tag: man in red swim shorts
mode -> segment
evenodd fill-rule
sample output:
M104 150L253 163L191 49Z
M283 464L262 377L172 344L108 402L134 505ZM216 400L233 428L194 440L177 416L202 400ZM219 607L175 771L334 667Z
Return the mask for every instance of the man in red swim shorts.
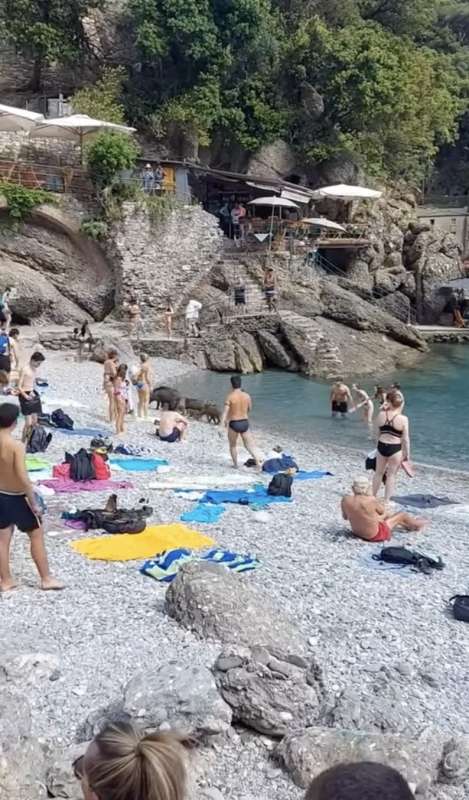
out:
M414 517L402 511L386 517L384 506L376 498L371 495L371 486L368 477L360 477L355 479L352 485L353 494L344 496L341 505L343 519L349 521L354 535L366 541L373 542L385 542L391 539L393 528L402 527L409 531L420 531L428 522L424 519Z

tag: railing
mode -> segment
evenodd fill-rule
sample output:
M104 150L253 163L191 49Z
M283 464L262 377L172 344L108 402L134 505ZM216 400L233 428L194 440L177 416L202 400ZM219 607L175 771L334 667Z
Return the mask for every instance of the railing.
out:
M339 246L348 247L365 246L368 241L367 229L363 226L349 225L344 231L320 228L306 224L301 220L284 220L277 217L273 220L253 217L245 217L240 226L233 226L231 222L220 223L227 239L226 249L231 249L230 242L233 248L251 251L263 251L270 248L274 251L288 251L293 254L302 252L309 246L315 244L320 247L335 243Z
M0 180L19 185L31 189L40 189L56 193L64 193L71 194L80 198L90 198L93 194L93 187L84 169L77 167L63 167L51 165L46 165L22 161L12 161L0 158Z

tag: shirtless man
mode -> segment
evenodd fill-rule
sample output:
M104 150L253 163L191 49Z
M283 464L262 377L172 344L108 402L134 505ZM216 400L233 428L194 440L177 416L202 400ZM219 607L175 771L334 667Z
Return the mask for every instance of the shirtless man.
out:
M22 413L25 418L25 424L22 435L22 440L26 442L33 426L37 424L38 419L38 415L42 413L41 401L39 396L35 390L35 383L37 370L45 360L45 356L39 352L34 352L31 357L29 364L22 369L19 376L18 389L20 408Z
M341 507L343 519L349 521L354 535L366 541L375 542L381 542L390 540L393 529L400 526L409 531L421 531L426 524L426 520L414 517L407 513L401 512L386 516L384 507L376 498L371 495L371 487L367 476L355 479L352 485L352 495L345 496L342 500Z
M163 411L160 418L158 435L160 440L168 443L181 442L186 438L189 424L187 419L177 412L173 411ZM154 424L159 424L156 420Z
M254 444L249 429L249 414L252 409L252 402L250 396L241 389L242 381L240 376L232 376L231 381L232 391L227 397L225 401L222 423L228 430L228 437L230 452L234 467L238 468L238 438L240 435L245 448L255 461L258 468L260 467L260 461L258 456L255 451Z
M333 384L330 397L332 417L336 417L340 414L343 419L346 418L349 408L349 404L353 405L353 399L349 387L341 381L339 381Z
M10 403L2 403L0 407L0 588L3 593L13 589L17 586L11 574L9 561L10 545L14 527L30 536L31 554L39 574L43 591L63 589L63 585L51 577L44 542L44 533L33 489L26 470L24 446L12 436L16 426L19 413L18 407Z

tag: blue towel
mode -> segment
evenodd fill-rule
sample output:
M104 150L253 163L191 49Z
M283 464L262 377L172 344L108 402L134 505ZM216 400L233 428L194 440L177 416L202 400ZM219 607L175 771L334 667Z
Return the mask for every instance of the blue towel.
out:
M110 460L111 465L115 464L125 470L139 472L156 470L161 466L167 466L169 462L163 459L129 458L116 458L111 455Z
M202 555L194 553L183 547L167 551L153 559L147 560L140 569L141 574L151 577L160 582L169 583L175 578L180 567L189 561L200 560L223 565L232 571L240 573L254 570L260 566L259 560L249 555L243 555L220 549L213 549Z
M200 500L201 503L209 503L217 505L225 503L229 503L261 507L274 503L292 502L292 498L274 496L268 495L266 487L257 487L252 491L248 492L245 490L211 490L205 493Z
M110 432L104 432L101 430L90 428L79 428L70 430L61 428L56 428L57 431L66 435L73 436L79 436L95 438L105 438L111 435Z
M212 505L205 503L199 503L192 511L186 512L180 516L180 520L184 522L195 523L206 523L204 524L216 523L226 510L222 505Z
M295 480L302 480L319 479L328 476L333 476L333 472L316 470L312 471L307 471L299 470L294 477Z

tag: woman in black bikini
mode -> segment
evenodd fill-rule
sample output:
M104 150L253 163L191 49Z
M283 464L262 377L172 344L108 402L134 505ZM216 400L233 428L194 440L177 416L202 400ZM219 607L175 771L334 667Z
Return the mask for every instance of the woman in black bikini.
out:
M403 462L409 460L410 454L409 423L408 418L402 414L405 402L402 394L399 390L393 389L386 394L386 406L379 412L376 422L379 433L378 438L376 468L373 483L373 495L377 497L384 475L386 475L385 492L385 502L389 501L394 492L396 475Z

